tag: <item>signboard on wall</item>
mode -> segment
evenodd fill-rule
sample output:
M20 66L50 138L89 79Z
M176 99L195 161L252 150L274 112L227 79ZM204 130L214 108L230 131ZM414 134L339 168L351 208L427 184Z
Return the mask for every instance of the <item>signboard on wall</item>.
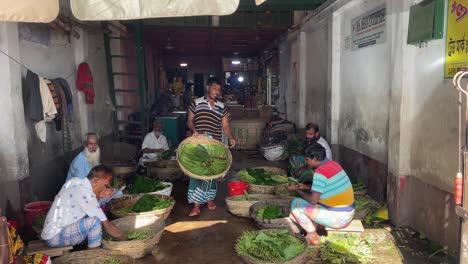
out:
M446 55L445 78L452 78L460 69L468 65L468 0L450 0L448 8L447 25L446 51Z
M381 6L377 8L372 10L371 10L360 16L352 19L351 28L351 50L353 51L378 44L384 43L386 40L386 6Z

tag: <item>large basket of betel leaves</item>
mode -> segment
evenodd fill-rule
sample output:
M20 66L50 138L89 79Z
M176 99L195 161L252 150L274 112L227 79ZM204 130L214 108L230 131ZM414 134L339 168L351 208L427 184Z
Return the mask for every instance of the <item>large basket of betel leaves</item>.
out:
M180 143L176 153L177 155L177 160L182 171L189 177L202 180L211 180L224 177L229 170L232 164L232 156L228 147L216 140L203 136L197 137L189 137Z
M172 192L173 184L169 182L165 182L140 175L136 175L133 179L133 183L129 185L129 186L124 192L125 195L144 194L146 193L163 195L170 196Z
M300 231L298 227L289 217L291 209L291 201L285 200L276 199L274 200L261 201L252 205L249 210L250 217L254 220L257 226L261 229L289 229L295 233L299 233Z
M288 183L288 179L286 171L282 169L274 167L253 167L255 168L244 169L240 171L237 176L241 181L248 183L248 192L254 194L274 194L276 185Z
M78 251L66 254L53 260L53 264L72 264L70 263L77 264L133 264L134 260L130 257L120 253L112 252L108 250L100 249L95 249L91 250L86 250Z
M103 248L119 254L123 254L135 258L141 258L153 252L159 243L163 233L165 226L164 220L160 218L158 219L149 219L152 221L144 221L148 223L141 224L138 217L126 217L111 221L124 233L126 240L121 241L113 238L109 234L104 234L102 244Z
M168 196L155 194L145 194L143 195L134 195L126 196L119 198L111 200L109 204L109 210L111 214L114 218L119 218L129 216L158 216L166 220L173 208L175 203L174 199Z
M252 231L245 231L237 240L235 247L236 253L240 256L245 263L252 264L272 264L276 263L287 264L302 264L306 262L307 258L307 244L304 237L292 233L285 229L266 229L268 230Z

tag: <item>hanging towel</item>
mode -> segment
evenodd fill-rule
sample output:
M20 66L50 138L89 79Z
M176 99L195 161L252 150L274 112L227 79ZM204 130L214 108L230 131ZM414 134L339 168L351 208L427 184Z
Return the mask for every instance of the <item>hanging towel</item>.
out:
M53 101L57 111L61 110L60 109L60 104L58 96L58 92L56 92L55 88L50 80L48 80L47 85L51 94Z
M39 83L39 79L38 75L28 70L27 73L26 78L23 84L23 92L24 100L26 108L26 112L30 120L36 121L40 121L44 119L43 108L41 97L41 93Z
M82 63L78 66L77 83L77 89L85 93L86 97L86 102L89 104L94 104L95 90L94 92L93 82L93 78L89 65L86 63Z
M57 113L57 110L51 93L49 89L48 83L50 83L51 82L47 79L42 77L39 77L40 89L41 98L43 107L44 120L49 122L52 121Z

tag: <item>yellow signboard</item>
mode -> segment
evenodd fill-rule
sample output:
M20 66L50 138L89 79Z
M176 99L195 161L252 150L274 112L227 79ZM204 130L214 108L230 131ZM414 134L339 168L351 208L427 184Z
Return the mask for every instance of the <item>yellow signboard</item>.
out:
M468 0L450 0L448 8L447 34L446 47L446 57L445 78L453 77L462 67L468 66Z

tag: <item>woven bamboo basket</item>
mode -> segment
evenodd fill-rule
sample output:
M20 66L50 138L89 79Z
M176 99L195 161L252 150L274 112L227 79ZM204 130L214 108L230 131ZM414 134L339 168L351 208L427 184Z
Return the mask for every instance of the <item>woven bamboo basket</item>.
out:
M254 220L257 226L261 229L287 229L295 233L299 233L300 231L298 227L289 217L290 212L291 208L291 202L287 200L283 200L275 199L276 200L271 200L258 202L252 205L249 209L249 213L250 217ZM258 210L263 207L268 205L272 205L277 206L282 208L282 212L285 217L280 218L276 219L262 219L257 216Z
M249 212L249 210L250 206L260 201L270 200L275 199L277 199L277 197L272 195L256 194L249 194L248 197L252 199L256 199L253 201L237 201L233 198L238 196L233 196L226 198L226 202L228 210L228 211L234 215L241 217L250 217Z
M282 185L277 185L275 186L275 190L274 192L277 197L283 200L286 200L291 201L299 197L288 195L281 193L281 191L287 191L287 184L280 184Z
M182 170L184 174L192 178L198 179L201 180L212 180L224 177L229 170L232 164L232 155L228 147L216 140L207 137L201 136L199 137L190 137L186 139L180 143L176 153L177 161L181 170ZM190 171L185 168L179 160L179 153L185 144L218 144L223 146L227 150L228 160L228 165L226 169L226 170L219 174L210 176L202 176L191 173Z
M53 260L53 264L100 264L106 261L109 261L113 259L119 260L123 264L133 264L134 260L128 256L106 250L100 249L96 249L94 250L86 250L74 252L67 254Z
M304 237L300 235L298 235L290 231L290 235L294 236L300 240L305 244L305 248L304 252L300 254L300 255L293 259L285 262L277 263L267 262L254 259L248 256L244 256L240 255L241 258L245 263L250 264L302 264L306 263L307 257L307 243ZM257 232L274 231L278 231L278 229L264 229L266 230L261 230Z
M260 185L254 184L250 184L249 182L248 191L249 193L256 194L267 194L274 195L275 191L275 186ZM287 172L283 169L275 167L263 166L259 167L255 167L251 169L263 169L270 172L281 175L287 175ZM240 172L237 173L237 178L239 178L239 174Z
M164 161L153 162L147 165L148 176L163 181L174 182L181 178L184 174L182 170L180 169L178 164L176 160L162 160Z
M109 204L109 210L111 214L115 218L119 218L129 216L157 216L165 220L169 215L173 208L176 201L171 197L163 195L155 194L149 194L156 197L171 200L173 201L173 205L169 207L163 209L146 212L138 213L130 213L122 212L121 209L131 207L144 195L142 194L135 195L131 195L111 200Z
M106 165L110 166L112 168L112 172L115 177L123 178L124 177L133 173L137 170L138 165L136 164L129 163L123 162L114 162Z
M140 231L151 232L152 236L148 238L139 240L123 241L110 241L103 238L102 244L103 248L114 252L128 256L132 258L141 258L151 253L158 244L160 240L163 233L165 227L164 220L160 218L155 222L151 224L140 227L135 227L137 226L135 217L125 217L112 221L120 230L124 232L131 231Z

